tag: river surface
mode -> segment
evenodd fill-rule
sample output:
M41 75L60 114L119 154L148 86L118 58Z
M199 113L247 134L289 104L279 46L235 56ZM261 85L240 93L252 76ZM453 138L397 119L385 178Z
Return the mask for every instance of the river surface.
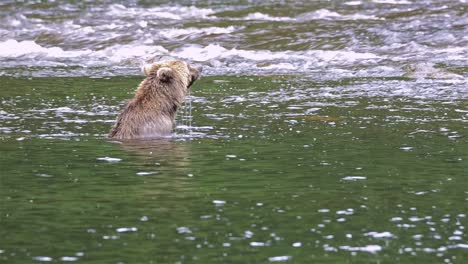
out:
M466 0L272 1L118 1L0 1L0 263L283 263L465 263L468 259L468 17ZM142 79L139 67L149 60L181 59L204 66L203 78L196 82L177 120L177 127L172 138L124 142L105 139L116 117Z

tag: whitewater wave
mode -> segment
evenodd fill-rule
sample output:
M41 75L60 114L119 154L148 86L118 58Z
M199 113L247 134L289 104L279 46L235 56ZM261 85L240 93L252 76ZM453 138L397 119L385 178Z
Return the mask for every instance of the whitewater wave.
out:
M230 34L242 28L240 27L229 26L224 28L222 27L218 27L196 28L192 27L188 28L181 28L183 29L176 28L163 30L159 32L160 35L164 37L169 39L173 39L186 36L195 35L202 35L206 36L220 34Z
M322 50L318 49L299 51L286 50L282 51L256 50L233 48L227 48L218 44L199 45L189 44L174 48L170 50L160 45L154 45L151 41L135 44L119 44L101 49L86 49L66 50L60 47L48 47L42 46L31 40L21 41L10 39L0 43L0 75L12 75L31 74L31 69L36 67L36 71L47 68L45 75L97 75L97 76L138 74L140 66L151 59L179 59L198 63L204 65L206 74L241 74L264 73L282 74L293 73L312 73L320 70L333 68L326 73L333 78L337 76L343 77L370 76L378 77L391 76L403 76L408 73L403 68L412 57L397 54L403 50L406 54L427 55L424 48L415 44L404 46L394 44L376 49L377 53L355 51L350 48L346 48L339 50ZM437 54L441 55L435 62L442 61L448 57L462 60L466 54L467 48L444 48L435 50ZM222 28L210 27L210 28L181 31L171 31L165 32L172 38L194 34L200 31L215 33L237 30L235 27ZM29 69L23 73L19 69L8 71L19 67ZM360 67L359 71L353 70L356 66ZM434 49L432 49L430 56L434 56ZM394 62L399 63L396 67Z
M354 62L358 60L379 59L377 55L370 53L362 53L351 51L339 50L341 51L321 50L295 51L284 51L276 52L265 50L243 50L234 48L232 49L227 49L219 45L211 44L205 47L197 46L191 46L185 47L180 50L175 52L176 56L183 58L201 62L216 59L237 57L253 61L272 61L277 60L298 61L296 60L305 61L316 59L325 61L342 63L347 62Z
M267 14L265 14L258 12L254 12L256 13L251 13L241 19L244 20L255 20L274 21L293 21L296 19L289 17L279 17L271 16Z
M386 4L401 5L406 5L411 4L411 2L406 0L372 0L371 2L382 4Z
M207 19L210 15L215 13L214 9L206 8L198 8L194 6L165 6L148 8L136 7L127 7L123 5L119 4L113 4L108 7L106 14L110 16L117 17L121 17L146 18L154 18L175 20L179 20L189 18L198 18Z
M143 62L155 57L167 57L202 63L215 71L228 72L243 70L247 72L251 69L277 71L306 71L316 67L331 65L347 65L374 62L383 58L374 54L349 50L323 50L289 51L248 50L233 48L229 49L217 44L210 44L206 46L196 45L186 45L171 51L159 45L145 44L138 44L116 45L99 50L65 50L59 47L44 47L32 41L8 40L0 43L0 67L13 59L16 61L14 65L35 66L55 66L102 67L107 66L114 67L133 67L141 65ZM217 32L218 28L212 31ZM179 32L184 34L187 32Z
M85 65L89 66L119 64L125 62L132 64L148 59L152 56L168 54L170 52L161 46L150 45L116 45L100 50L92 50L88 49L80 50L64 50L59 47L43 47L32 41L19 41L11 39L0 43L0 61L7 59L14 59L25 62L25 66L38 66L51 65L47 62L51 62L56 59L61 62L68 62L70 66L76 64L75 66Z
M242 20L248 20L271 21L275 21L298 22L303 22L315 20L384 20L384 18L381 18L374 15L368 15L356 13L357 14L346 14L346 15L331 11L327 9L319 9L312 12L302 13L295 17L278 17L258 12L248 14L248 15L242 18Z
M92 52L88 50L78 51L65 51L58 47L53 47L49 48L43 47L39 45L33 41L23 41L19 42L12 39L10 39L0 43L0 57L11 58L17 58L25 56L32 58L43 56L47 57L56 58L66 58L77 57L88 54Z
M315 11L306 13L300 15L295 19L298 21L321 20L384 20L384 18L381 18L374 15L367 15L358 13L354 14L349 14L345 15L326 9L320 9Z

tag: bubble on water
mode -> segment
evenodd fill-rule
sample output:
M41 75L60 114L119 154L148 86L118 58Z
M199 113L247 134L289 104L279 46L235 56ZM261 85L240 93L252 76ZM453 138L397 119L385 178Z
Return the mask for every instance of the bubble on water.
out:
M137 172L136 175L141 176L145 176L157 174L160 172L156 171L146 171L148 172L142 171L144 172Z
M412 222L417 222L425 220L425 219L424 217L420 217L412 216L413 217L409 217L408 220Z
M366 236L369 236L375 238L393 238L396 236L391 233L387 231L383 232L377 232L374 231L363 234Z
M421 192L416 192L413 194L418 195L423 195L429 193L426 191L419 191Z
M97 158L97 160L102 161L104 161L112 163L120 162L123 159L117 158L107 157L103 157L101 158Z
M367 177L361 176L347 176L343 178L342 179L342 180L349 181L365 180L367 179Z
M53 258L46 256L37 256L32 258L34 259L32 260L44 262L49 262L53 260Z
M290 260L293 258L290 256L273 256L275 257L270 257L267 259L271 262L285 262Z
M254 234L252 231L248 230L244 232L244 237L247 238L252 238Z
M341 215L353 215L354 213L354 209L350 208L349 208L345 210L342 210L336 211L336 214Z
M217 206L222 206L226 204L226 201L220 200L214 200L211 202Z
M406 146L404 147L400 147L401 150L406 151L412 151L413 149L413 147Z
M408 229L408 228L412 228L416 227L416 226L412 224L408 224L404 223L406 224L398 224L397 227Z
M346 246L340 246L339 249L347 251L359 251L371 253L376 253L382 250L382 247L378 245L368 245L360 247Z
M176 228L177 233L182 234L188 234L193 232L187 227L181 226L183 227L180 227Z
M461 243L454 245L448 247L451 248L457 248L468 249L468 244L459 244Z
M318 212L322 213L326 213L330 212L330 209L319 209Z
M337 252L338 250L337 248L327 244L324 244L323 247L324 250L330 252Z
M115 240L119 239L119 236L115 235L104 235L102 238L105 240Z
M66 256L62 257L61 256L61 261L67 262L71 262L79 260L78 259L78 257Z
M268 243L262 242L258 242L252 241L254 242L250 242L250 246L255 247L259 247L268 246Z
M121 228L117 228L116 231L120 233L133 232L135 232L139 230L135 227L123 227Z
M37 176L47 178L53 177L53 176L48 174L42 173L37 173L39 174L34 174Z

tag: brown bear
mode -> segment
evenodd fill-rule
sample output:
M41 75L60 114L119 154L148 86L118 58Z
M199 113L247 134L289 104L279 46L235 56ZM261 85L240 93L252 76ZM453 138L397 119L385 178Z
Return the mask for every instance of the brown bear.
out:
M137 89L134 98L128 102L118 117L114 126L108 136L109 138L122 139L154 138L159 137L164 137L170 135L175 124L176 113L178 109L184 101L188 90L195 80L199 78L201 71L201 67L194 67L183 61L174 60L170 61L158 62L146 65L142 69L146 77L140 84Z

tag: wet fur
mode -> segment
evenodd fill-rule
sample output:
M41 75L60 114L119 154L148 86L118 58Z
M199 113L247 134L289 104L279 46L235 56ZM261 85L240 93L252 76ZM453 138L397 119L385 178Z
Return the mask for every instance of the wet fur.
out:
M175 124L176 113L178 109L184 101L188 90L195 80L199 78L200 70L193 67L182 61L171 61L160 63L154 63L143 68L143 72L148 77L141 82L136 91L134 98L128 102L118 117L114 126L109 134L109 138L122 139L130 139L145 138L162 137L170 135Z

